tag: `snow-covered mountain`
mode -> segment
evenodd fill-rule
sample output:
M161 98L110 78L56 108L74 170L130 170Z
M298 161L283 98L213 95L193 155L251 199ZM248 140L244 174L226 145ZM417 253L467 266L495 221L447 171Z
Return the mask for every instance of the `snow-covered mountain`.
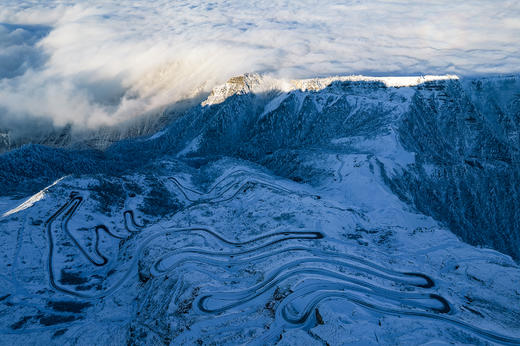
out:
M469 79L445 76L374 78L358 76L289 81L253 74L233 78L215 89L204 102L168 117L169 124L153 135L118 141L104 150L27 145L0 155L0 216L2 257L0 334L6 343L153 344L357 344L520 344L520 266L512 259L520 259L520 165L520 76Z

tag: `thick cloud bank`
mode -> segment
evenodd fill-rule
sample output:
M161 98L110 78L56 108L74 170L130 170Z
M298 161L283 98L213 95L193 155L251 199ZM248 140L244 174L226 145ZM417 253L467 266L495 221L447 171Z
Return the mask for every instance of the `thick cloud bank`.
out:
M0 127L23 127L27 119L51 120L57 126L72 123L81 128L115 124L181 99L193 97L199 91L204 91L234 75L250 72L264 72L280 77L295 78L342 74L409 75L420 74L453 74L466 75L516 73L520 70L520 3L516 1L473 0L403 1L361 0L355 1L317 0L251 1L229 0L140 1L52 0L35 1L3 0L0 6L0 83Z

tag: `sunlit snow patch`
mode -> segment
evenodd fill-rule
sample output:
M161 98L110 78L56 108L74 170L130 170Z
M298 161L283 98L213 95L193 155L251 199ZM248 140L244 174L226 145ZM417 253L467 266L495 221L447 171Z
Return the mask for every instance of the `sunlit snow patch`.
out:
M41 200L45 195L47 190L51 187L55 185L65 178L66 177L62 177L54 182L54 183L45 188L32 196L24 202L18 206L6 212L2 215L2 217L6 217L26 209L32 206L37 202Z
M316 91L324 89L334 82L381 82L387 87L404 87L415 86L427 82L442 80L457 80L460 78L455 75L437 75L414 76L392 77L371 77L360 75L353 75L351 76L338 76L323 78L321 78L294 80L290 82L295 88L303 91L310 90Z

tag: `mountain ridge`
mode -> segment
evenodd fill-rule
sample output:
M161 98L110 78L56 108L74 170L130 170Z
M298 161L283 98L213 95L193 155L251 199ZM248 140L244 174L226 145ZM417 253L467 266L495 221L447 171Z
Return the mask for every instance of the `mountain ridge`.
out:
M435 343L518 344L520 307L518 252L520 242L518 142L518 79L510 78L468 82L458 79L433 80L410 86L387 86L382 80L310 81L302 89L289 85L285 92L266 76L247 75L216 88L208 103L191 106L154 134L117 141L104 150L57 148L33 144L0 155L0 230L1 268L0 305L7 313L0 315L0 336L13 344L41 343L138 344L196 344L208 340L221 344L317 343L317 335L324 343L399 344Z
M490 245L478 233L487 234L486 229L479 229L476 224L486 224L488 228L512 227L512 232L505 231L492 245L520 258L520 227L515 220L519 219L520 195L514 194L512 208L507 202L507 195L518 181L520 156L520 78L515 76L472 80L468 81L454 76L397 77L393 78L354 76L304 80L287 82L256 74L245 74L215 88L205 101L188 109L159 132L151 136L118 141L104 151L58 150L56 158L53 150L24 148L0 156L4 191L22 191L20 183L31 186L36 181L43 181L47 184L65 174L106 173L137 169L162 155L174 155L189 162L191 157L235 157L259 163L279 174L291 177L287 170L302 170L298 165L291 168L291 162L282 158L287 155L293 157L299 150L319 147L328 150L360 150L351 144L377 138L395 146L401 154L390 154L366 146L362 150L374 155L387 172L387 182L402 199L448 224L467 240L475 244ZM472 195L466 182L474 179L486 181L478 195ZM490 224L482 218L495 219L491 199L497 199L494 203L503 204L501 217ZM31 164L44 160L53 171L47 179L43 168ZM335 144L330 140L349 137L350 145ZM454 205L463 193L467 206L458 201L455 207L446 209L445 205ZM139 162L126 160L137 155L147 157ZM410 156L410 152L415 158L399 162L400 157ZM486 214L475 212L475 208L486 208ZM472 201L489 201L478 207ZM431 196L424 200L419 190ZM492 198L486 194L489 189L495 192ZM448 178L449 184L445 185L440 177ZM438 186L439 190L429 188L428 184ZM294 178L312 180L312 176ZM471 232L476 226L481 232Z

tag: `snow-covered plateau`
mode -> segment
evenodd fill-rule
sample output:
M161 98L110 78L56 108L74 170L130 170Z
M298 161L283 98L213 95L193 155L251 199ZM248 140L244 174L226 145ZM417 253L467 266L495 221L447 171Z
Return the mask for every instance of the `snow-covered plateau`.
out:
M289 345L369 345L520 344L520 243L520 75L463 79L452 76L373 78L354 76L290 81L248 73L215 88L204 101L168 118L168 124L152 135L120 140L102 150L73 146L26 145L0 155L0 344L19 345L47 344L110 345L270 344Z

